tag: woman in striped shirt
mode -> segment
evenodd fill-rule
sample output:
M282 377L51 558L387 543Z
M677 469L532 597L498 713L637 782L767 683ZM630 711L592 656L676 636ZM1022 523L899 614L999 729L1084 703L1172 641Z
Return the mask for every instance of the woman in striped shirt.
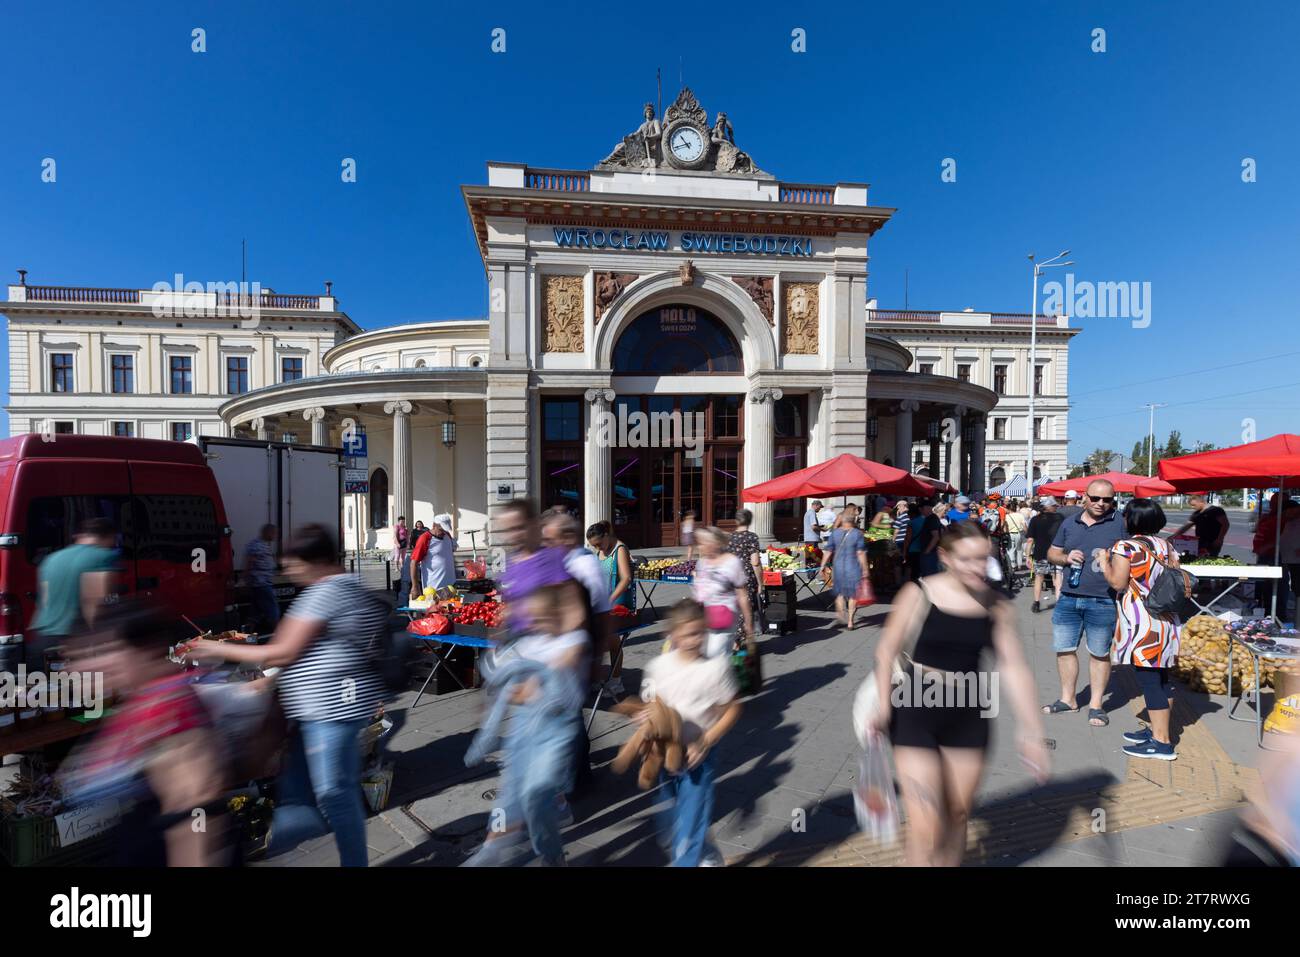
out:
M342 866L366 866L367 860L359 736L385 697L386 688L373 663L371 641L385 627L390 613L386 605L366 592L362 584L337 564L338 546L329 530L319 524L300 527L285 553L286 571L303 588L267 644L258 646L204 641L191 648L190 656L282 668L276 682L284 714L294 723L277 790L268 854L275 855L333 830Z

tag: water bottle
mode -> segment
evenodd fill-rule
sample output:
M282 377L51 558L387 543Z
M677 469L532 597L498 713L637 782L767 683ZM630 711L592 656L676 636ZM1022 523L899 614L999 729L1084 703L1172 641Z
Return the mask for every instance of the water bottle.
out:
M1072 588L1077 588L1080 584L1083 567L1083 563L1072 563L1070 567L1071 569L1068 579L1068 585Z

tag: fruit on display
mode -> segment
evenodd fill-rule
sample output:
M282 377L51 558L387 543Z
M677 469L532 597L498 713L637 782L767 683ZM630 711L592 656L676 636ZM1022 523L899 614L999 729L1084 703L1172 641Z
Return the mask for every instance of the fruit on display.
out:
M801 567L801 563L788 553L769 549L767 553L768 563L768 567L774 570L792 569Z
M675 558L664 558L644 562L636 566L635 577L650 580L657 580L667 577L689 577L693 575L695 564L694 560L686 561Z
M1194 557L1184 555L1180 561L1181 565L1220 566L1238 566L1243 563L1238 560L1226 557L1212 557L1208 556Z
M461 605L455 613L453 619L454 625L467 625L471 624L482 625L488 628L500 628L503 622L503 603L495 601L465 603Z

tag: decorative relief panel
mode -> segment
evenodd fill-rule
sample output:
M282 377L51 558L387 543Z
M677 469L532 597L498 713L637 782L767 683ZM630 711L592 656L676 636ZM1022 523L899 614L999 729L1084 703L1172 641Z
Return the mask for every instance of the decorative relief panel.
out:
M819 288L817 283L784 283L784 319L782 329L782 349L785 354L802 355L816 355L819 351Z
M737 276L732 277L733 281L751 297L770 325L774 325L774 281L772 277Z
M578 276L544 276L542 302L544 311L543 320L544 336L542 346L543 352L562 353L580 353L584 351L584 302L583 279Z
M594 272L594 321L598 324L604 313L609 306L621 293L625 288L638 278L638 273Z

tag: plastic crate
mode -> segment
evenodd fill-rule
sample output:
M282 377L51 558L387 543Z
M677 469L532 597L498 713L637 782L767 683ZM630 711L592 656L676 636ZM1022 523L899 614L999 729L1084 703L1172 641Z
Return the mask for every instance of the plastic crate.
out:
M52 817L11 817L0 818L0 855L11 867L23 867L37 865L67 865L90 861L106 853L116 835L114 828L65 848L60 845L56 819Z

